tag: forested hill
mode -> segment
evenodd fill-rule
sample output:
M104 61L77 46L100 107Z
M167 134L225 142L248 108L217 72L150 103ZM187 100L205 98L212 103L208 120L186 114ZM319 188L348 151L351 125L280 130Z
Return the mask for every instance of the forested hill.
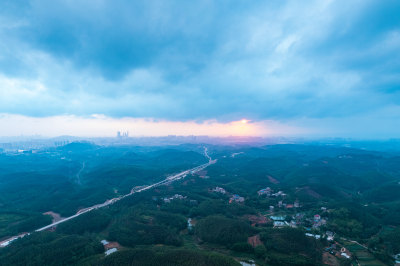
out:
M59 214L64 217L75 214L78 210L128 193L133 187L153 183L161 180L171 174L200 165L208 161L204 156L202 147L153 147L149 148L124 146L118 147L104 147L85 142L81 143L72 143L55 149L39 151L32 153L10 154L4 153L0 155L0 240L17 234L35 229L50 222L52 217L42 214L50 211Z
M400 252L400 158L395 153L370 151L333 146L273 145L259 147L243 146L208 146L209 155L218 162L195 174L188 174L183 180L135 194L107 207L84 214L60 225L52 232L35 233L18 240L0 250L0 265L237 265L241 262L263 265L392 265L394 261L392 256ZM4 237L31 230L49 222L51 217L43 214L49 210L66 217L83 207L99 203L129 191L133 186L147 184L163 179L169 174L196 166L208 161L203 154L204 146L185 145L173 147L104 147L80 143L36 154L0 155L0 192L1 197L0 232ZM116 252L106 256L104 252L116 247ZM111 244L103 246L100 240L106 240Z

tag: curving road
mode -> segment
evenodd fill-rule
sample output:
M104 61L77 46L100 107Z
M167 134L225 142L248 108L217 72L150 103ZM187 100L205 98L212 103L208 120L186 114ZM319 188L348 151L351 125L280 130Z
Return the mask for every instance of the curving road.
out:
M187 174L192 174L202 170L212 164L216 163L218 160L212 160L208 153L207 148L204 148L204 154L209 160L209 162L168 177L162 181L149 185L137 187L133 188L130 193L119 197L108 200L101 204L99 204L83 209L79 210L76 214L35 230L35 232L38 232L46 230L65 222L73 219L83 214L91 211L97 209L105 207L114 203L122 199L130 196L136 193L140 193L140 192L148 190L155 187L168 184L186 177ZM8 245L15 240L23 237L31 233L26 233L16 236L15 236L1 242L0 243L0 247L4 247Z

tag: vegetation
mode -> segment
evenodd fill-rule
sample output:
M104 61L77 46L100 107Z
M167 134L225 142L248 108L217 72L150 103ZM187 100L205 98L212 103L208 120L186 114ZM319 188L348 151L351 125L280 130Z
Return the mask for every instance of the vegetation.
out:
M250 234L251 228L247 223L233 219L226 218L222 216L209 216L199 221L196 227L196 235L201 239L206 242L215 243L227 246L230 246L237 243L246 242L247 238Z
M319 265L323 263L322 255L331 244L326 239L325 231L333 231L337 239L353 253L352 259L337 259L337 263L348 265L355 258L373 261L377 264L393 262L392 255L400 252L400 201L396 193L400 187L400 160L396 154L335 147L296 145L277 145L262 147L208 147L213 156L219 162L209 167L201 174L189 174L182 180L133 195L106 207L86 213L57 226L55 232L33 233L0 250L0 265L238 265L238 261L255 260L258 265ZM101 147L86 143L76 143L35 154L12 155L0 154L0 241L23 232L28 232L50 223L51 217L42 213L50 211L66 216L74 214L81 209L127 193L135 186L153 183L172 173L206 162L201 146L185 145L172 147ZM272 215L285 217L285 223L298 222L297 227L273 228L273 222L268 218ZM103 238L115 244L119 251L105 257L105 249L100 242ZM257 191L269 186L274 193L281 191L285 196L258 195ZM244 198L243 202L229 201L234 193ZM316 225L314 217L317 213L324 222ZM320 239L304 235L306 232L321 235ZM226 193L212 191L217 186L225 189ZM356 251L359 246L355 241L367 247ZM296 200L301 206L292 207Z
M11 246L6 249L0 249L0 265L71 265L82 259L92 255L98 254L102 252L103 248L99 243L85 237L74 235L63 235L47 232L40 233L36 233L16 241Z
M106 266L129 265L158 266L171 266L175 265L192 266L237 266L241 265L231 258L219 254L182 249L170 250L164 250L156 252L148 249L138 249L134 250L129 250L121 252L106 258L101 264Z
M109 224L111 220L110 214L102 210L94 210L96 211L89 212L77 217L76 219L63 223L57 226L57 232L68 234L77 234L92 233L96 233L100 232L106 228Z

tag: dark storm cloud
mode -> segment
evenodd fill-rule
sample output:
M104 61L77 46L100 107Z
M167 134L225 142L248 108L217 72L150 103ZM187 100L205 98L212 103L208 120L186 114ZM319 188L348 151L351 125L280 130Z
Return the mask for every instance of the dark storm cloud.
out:
M0 17L0 112L37 116L65 114L88 115L95 113L113 116L151 117L178 120L192 119L196 120L211 119L229 120L240 118L286 120L299 118L322 119L369 115L374 111L395 110L400 103L400 16L400 1L310 1L306 3L297 1L198 1L86 1L2 1Z

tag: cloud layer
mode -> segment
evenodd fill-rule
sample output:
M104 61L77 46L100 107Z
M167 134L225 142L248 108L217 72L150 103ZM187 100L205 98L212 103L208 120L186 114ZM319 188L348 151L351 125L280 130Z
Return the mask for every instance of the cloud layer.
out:
M244 117L254 120L273 120L285 123L289 121L317 121L323 125L326 121L369 121L373 124L385 117L388 124L384 133L398 134L394 126L400 122L400 4L397 0L379 1L366 0L263 1L151 1L103 0L25 1L8 0L0 2L0 113L39 117L67 115L84 116L99 114L115 118L127 117L164 119L174 121L205 121L215 119L222 122L238 120ZM345 130L342 122L330 126L337 131Z

